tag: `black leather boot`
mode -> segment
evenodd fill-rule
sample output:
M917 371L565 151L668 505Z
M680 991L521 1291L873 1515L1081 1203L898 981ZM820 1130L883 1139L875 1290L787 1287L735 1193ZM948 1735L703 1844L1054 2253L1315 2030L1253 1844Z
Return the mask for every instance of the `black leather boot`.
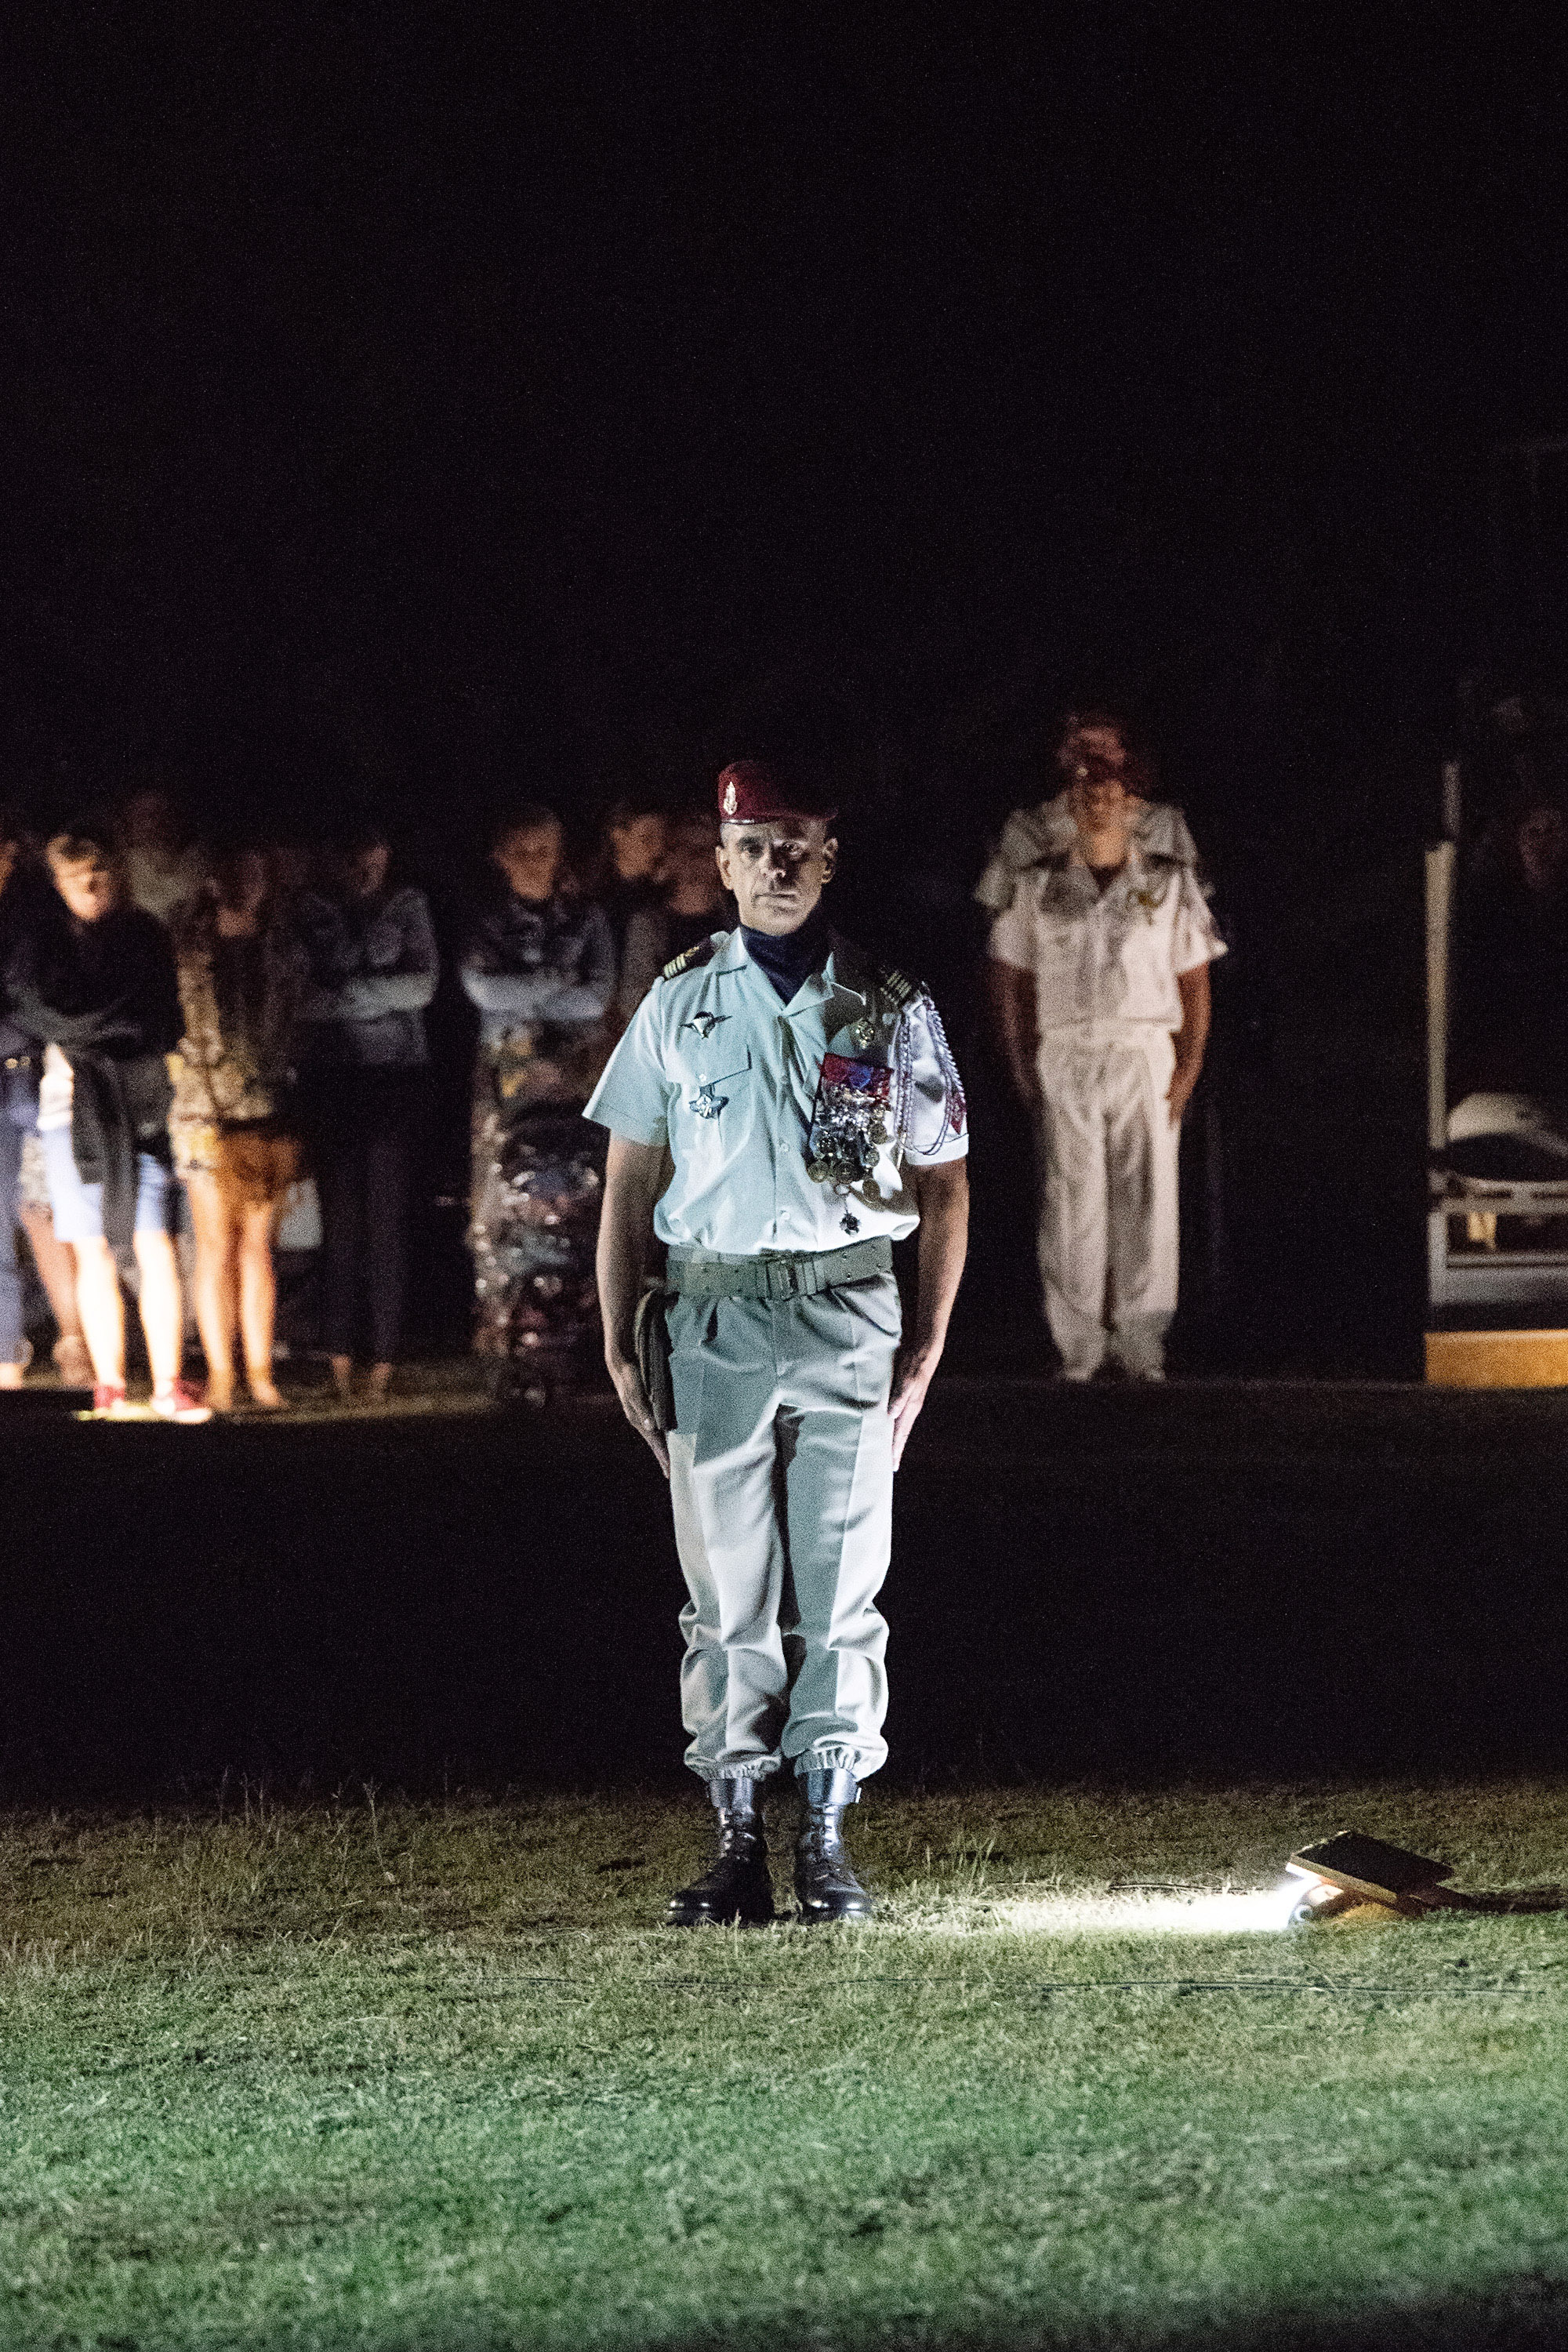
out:
M763 1831L761 1783L752 1777L710 1780L708 1792L718 1815L719 1843L714 1864L701 1878L678 1891L669 1900L667 1916L669 1925L685 1927L709 1924L766 1924L775 1917Z
M796 1891L804 1921L810 1923L868 1917L874 1911L874 1902L856 1876L841 1838L841 1816L845 1806L859 1801L857 1776L844 1769L813 1770L800 1777L806 1811L797 1843L795 1871Z

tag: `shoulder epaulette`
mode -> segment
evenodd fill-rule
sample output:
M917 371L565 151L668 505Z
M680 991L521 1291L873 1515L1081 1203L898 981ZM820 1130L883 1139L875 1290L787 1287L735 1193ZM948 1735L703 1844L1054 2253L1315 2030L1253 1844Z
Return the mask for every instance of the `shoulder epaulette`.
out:
M715 952L714 938L710 937L699 941L668 962L663 968L659 977L664 980L670 980L710 961Z
M913 980L891 966L878 966L875 972L875 985L900 1013L911 1002L928 992L922 983Z

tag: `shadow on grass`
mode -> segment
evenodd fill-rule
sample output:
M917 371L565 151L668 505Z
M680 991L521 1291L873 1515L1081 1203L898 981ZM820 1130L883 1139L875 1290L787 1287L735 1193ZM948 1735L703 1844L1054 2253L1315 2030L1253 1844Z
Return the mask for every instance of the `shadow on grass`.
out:
M1325 2279L1323 2312L1258 2310L1221 2320L1169 2326L1119 2319L1064 2328L1022 2318L988 2327L947 2329L934 2325L901 2328L897 2319L868 2315L862 2329L842 2325L825 2331L819 2320L797 2327L772 2317L753 2326L738 2309L731 2327L708 2334L616 2338L629 2352L701 2352L764 2343L768 2352L1558 2352L1568 2340L1568 2280L1542 2276L1500 2283L1491 2292L1416 2297L1336 2311L1333 2281ZM500 2352L501 2344L521 2346L522 2338L474 2337L471 2351Z

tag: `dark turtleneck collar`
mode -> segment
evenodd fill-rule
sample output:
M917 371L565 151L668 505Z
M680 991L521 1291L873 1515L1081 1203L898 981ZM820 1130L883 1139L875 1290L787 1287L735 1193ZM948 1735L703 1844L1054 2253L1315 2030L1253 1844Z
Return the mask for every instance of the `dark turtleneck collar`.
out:
M824 965L831 944L826 920L818 908L795 931L779 937L741 926L741 936L749 957L765 974L783 1001L789 1003L807 976Z

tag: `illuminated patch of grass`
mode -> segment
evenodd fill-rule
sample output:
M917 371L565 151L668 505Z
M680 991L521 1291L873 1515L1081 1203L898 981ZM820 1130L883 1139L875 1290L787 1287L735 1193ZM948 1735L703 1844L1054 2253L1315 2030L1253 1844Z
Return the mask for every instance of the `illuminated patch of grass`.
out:
M1026 1792L868 1801L854 1838L886 1906L868 1929L672 1936L650 1923L701 1841L703 1812L647 1801L273 1809L128 1821L12 1816L0 1840L6 1966L0 1975L0 2344L172 2347L1109 2344L1275 2342L1340 2326L1365 2340L1560 2341L1568 2302L1568 1921L1447 1918L1384 1934L1188 1932L1183 1904L1266 1885L1292 1843L1350 1821L1447 1854L1479 1885L1559 1877L1568 1834L1563 1790L1120 1796Z

